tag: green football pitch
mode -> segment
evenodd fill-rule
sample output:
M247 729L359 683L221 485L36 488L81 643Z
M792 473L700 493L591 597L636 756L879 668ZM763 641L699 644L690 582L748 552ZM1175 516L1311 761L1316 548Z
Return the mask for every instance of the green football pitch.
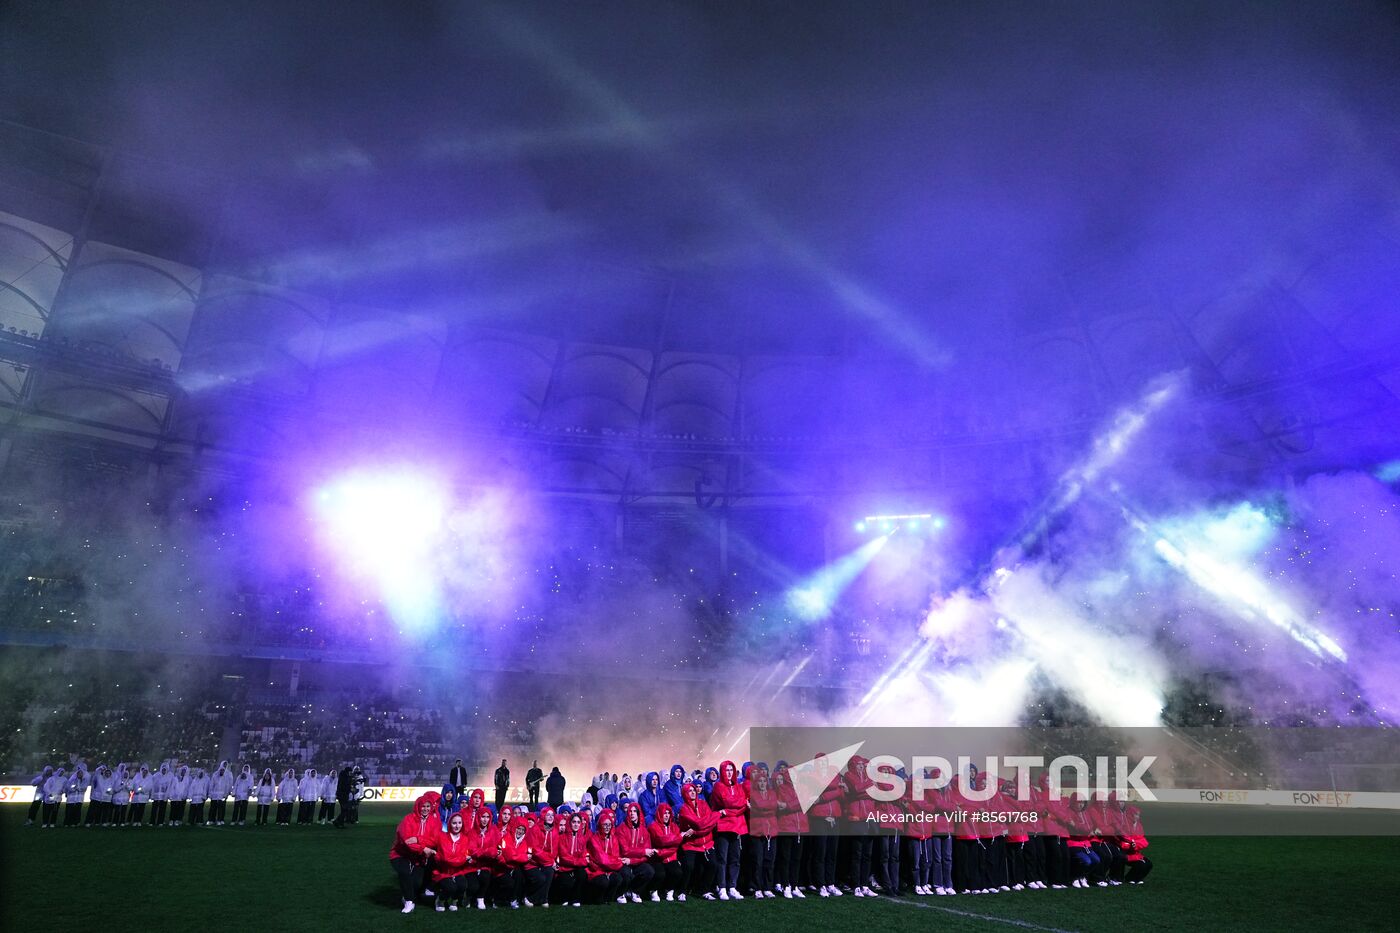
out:
M23 826L26 806L0 806L5 877L0 926L5 931L241 929L247 931L429 929L455 926L511 930L671 929L728 931L932 929L958 931L1327 930L1394 930L1400 927L1400 838L1154 838L1154 873L1145 886L933 898L821 899L637 905L435 913L427 908L402 917L387 855L402 804L364 806L360 825L344 830L318 826L281 828L47 829Z

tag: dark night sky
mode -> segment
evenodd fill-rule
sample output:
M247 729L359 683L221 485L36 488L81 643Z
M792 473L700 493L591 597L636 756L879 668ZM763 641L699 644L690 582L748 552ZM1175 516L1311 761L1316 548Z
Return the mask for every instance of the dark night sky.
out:
M146 195L202 217L213 207L170 179L183 172L253 180L232 203L224 247L247 267L370 303L445 308L470 319L549 329L563 304L591 320L583 334L618 340L645 330L665 289L632 280L649 271L674 284L675 338L699 346L738 332L771 348L894 347L931 363L998 333L1097 313L1125 291L1173 288L1188 305L1227 289L1244 256L1284 246L1302 256L1332 227L1394 222L1394 208L1380 208L1400 166L1400 16L1393 7L1356 3L911 3L711 2L540 4L310 2L184 3L11 1L3 14L0 117L153 158L135 172ZM1302 217L1314 194L1329 203Z

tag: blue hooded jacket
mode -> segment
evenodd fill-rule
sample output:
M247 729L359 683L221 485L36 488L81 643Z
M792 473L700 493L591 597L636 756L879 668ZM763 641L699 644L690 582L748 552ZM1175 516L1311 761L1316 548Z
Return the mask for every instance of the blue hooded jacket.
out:
M682 795L682 787L685 782L685 770L683 766L675 763L670 771L670 777L661 788L660 793L662 801L670 804L674 813L679 813L684 803Z
M446 831L448 827L448 822L452 814L460 811L460 802L457 795L455 786L451 784L445 784L442 788L437 807L442 830ZM451 794L452 800L449 806L446 801L449 794Z
M710 766L705 770L703 778L702 791L704 798L708 801L710 798L715 784L718 783L720 777L718 769L714 766Z
M637 797L637 802L641 809L644 823L648 825L654 820L656 810L662 801L661 790L658 772L648 772L643 778L643 786Z

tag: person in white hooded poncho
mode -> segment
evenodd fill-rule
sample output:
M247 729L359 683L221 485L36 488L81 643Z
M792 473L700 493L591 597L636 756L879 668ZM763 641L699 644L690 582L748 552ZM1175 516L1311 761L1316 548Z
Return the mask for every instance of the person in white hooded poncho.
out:
M131 791L130 777L127 765L123 763L119 763L113 772L110 793L111 807L109 825L121 827L125 825L130 801Z
M62 825L66 827L79 825L81 821L81 814L84 797L88 790L89 779L82 766L78 764L69 776L63 788L63 798L65 802ZM95 808L90 806L89 811L89 823Z
M52 766L47 765L31 780L30 784L34 789L26 820L25 826L31 826L40 816L44 798L43 788L45 783L52 775L54 770Z
M225 825L227 813L227 800L233 788L234 776L227 761L220 761L218 768L210 776L210 785L209 790L210 804L209 825Z
M170 786L171 820L170 825L179 826L184 824L191 779L189 766L181 765L176 771Z
M165 826L167 821L169 801L174 781L174 777L168 762L161 764L159 770L153 775L151 797L153 801L151 826Z
M234 801L231 823L241 826L246 825L249 798L253 791L254 781L250 765L243 765L237 776L233 779L232 790Z
M298 786L298 797L300 801L297 813L297 824L311 825L314 817L317 799L319 795L320 783L315 768L309 768L304 771Z
M105 765L99 765L95 770L92 777L91 797L92 803L89 812L91 825L105 826L111 825L111 808L114 779L113 771Z
M154 782L154 776L147 765L143 764L132 776L130 781L131 789L131 801L130 816L126 825L140 827L143 823L146 808L151 798Z
M208 774L201 768L195 768L191 773L189 786L190 808L190 825L208 825L205 821L206 804L209 798L210 779Z
M266 768L254 789L257 807L255 825L262 826L267 825L270 807L276 798L277 786L272 770Z
M59 805L69 778L67 771L64 767L57 767L48 777L45 781L42 788L42 828L52 828L56 826L59 813Z
M277 799L278 803L276 821L276 825L290 825L298 790L298 783L294 769L288 767L277 789Z
M336 771L332 770L322 776L319 783L319 790L320 806L317 820L319 824L327 824L334 820L335 813L335 806L338 777Z

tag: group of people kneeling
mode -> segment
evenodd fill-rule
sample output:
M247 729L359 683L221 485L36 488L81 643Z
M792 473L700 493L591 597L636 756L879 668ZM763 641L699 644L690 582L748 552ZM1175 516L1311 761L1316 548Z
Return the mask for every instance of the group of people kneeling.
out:
M612 794L599 806L586 794L578 807L490 807L479 789L462 801L452 785L420 797L399 824L389 858L398 879L403 913L411 912L421 897L431 897L438 912L474 903L477 908L684 901L695 895L708 900L743 900L742 887L758 898L803 898L808 890L822 897L900 895L907 883L917 895L945 895L1141 883L1151 868L1138 809L1115 800L1051 799L1042 781L1028 801L1017 801L1008 783L983 801L977 776L913 798L912 783L903 800L887 803L872 799L866 761L858 757L831 779L818 799L804 812L786 763L745 765L741 775L733 762L723 761L711 781L693 781L678 764L663 785L657 772L647 774L636 800ZM1029 810L1034 818L1011 822L999 816Z

